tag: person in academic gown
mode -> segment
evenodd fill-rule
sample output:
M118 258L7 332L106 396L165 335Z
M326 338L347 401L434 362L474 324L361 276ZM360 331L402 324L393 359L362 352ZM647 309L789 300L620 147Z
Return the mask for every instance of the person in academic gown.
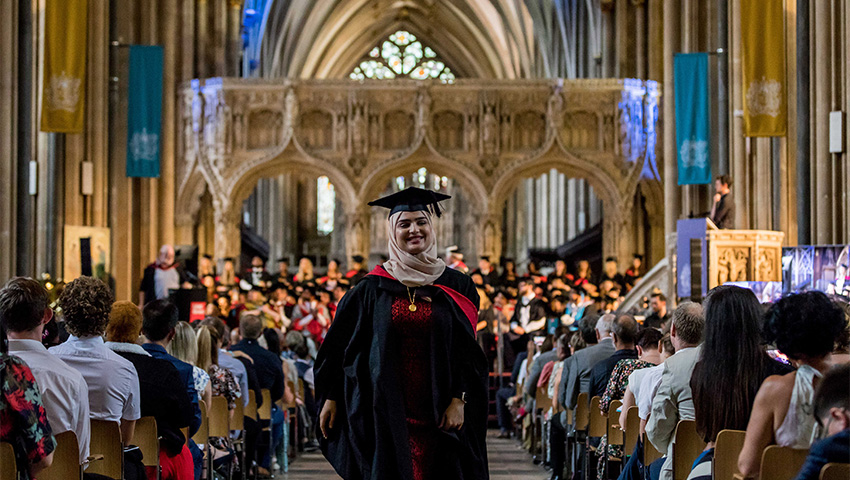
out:
M322 452L344 480L386 480L485 480L489 478L485 440L488 408L486 357L474 338L479 296L468 276L447 267L438 256L431 215L440 216L439 202L450 197L423 189L409 188L369 204L389 208L389 260L361 280L340 302L335 318L315 361L315 392L321 411L319 419Z

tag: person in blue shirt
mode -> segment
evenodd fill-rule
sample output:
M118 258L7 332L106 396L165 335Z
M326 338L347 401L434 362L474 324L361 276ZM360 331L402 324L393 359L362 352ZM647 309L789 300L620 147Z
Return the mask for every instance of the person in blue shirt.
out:
M187 393L191 401L194 415L189 428L190 438L196 433L201 424L201 414L198 397L193 377L193 366L174 357L167 352L167 348L174 337L179 317L178 309L175 304L165 299L159 299L146 304L142 312L143 316L142 332L148 341L141 347L152 357L170 362L176 369L181 379L186 385ZM196 480L200 478L203 462L203 454L193 440L189 440L189 446L195 465L195 476Z
M833 368L824 375L815 393L813 401L813 412L824 438L813 445L800 472L795 480L819 480L821 469L828 463L850 463L850 364L842 364Z

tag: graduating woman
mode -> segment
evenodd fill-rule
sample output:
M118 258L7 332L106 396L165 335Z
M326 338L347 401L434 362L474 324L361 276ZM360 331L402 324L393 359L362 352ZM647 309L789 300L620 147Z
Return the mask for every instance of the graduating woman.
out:
M474 336L479 298L473 283L466 275L446 267L438 255L431 215L441 216L438 202L451 197L422 189L410 188L369 203L389 209L389 260L361 280L340 302L335 319L315 362L315 391L321 411L319 420L324 454L344 480L372 480L489 479L485 443L487 416L487 361Z

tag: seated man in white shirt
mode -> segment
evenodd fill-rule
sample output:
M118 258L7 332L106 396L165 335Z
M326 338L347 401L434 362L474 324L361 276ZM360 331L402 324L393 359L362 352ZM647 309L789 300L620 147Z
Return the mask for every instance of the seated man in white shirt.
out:
M44 327L53 317L53 312L49 307L48 293L41 284L31 278L18 277L10 279L0 291L0 323L7 331L9 348L9 352L24 360L32 372L38 385L50 425L54 434L70 431L75 432L78 442L80 463L83 464L89 455L90 433L89 406L87 385L81 374L47 351L41 342Z
M50 349L49 351L80 372L87 383L91 419L120 422L123 444L131 445L136 420L140 419L140 391L138 375L133 364L105 346L102 336L105 332L113 302L112 293L103 282L92 277L80 277L67 284L59 299L59 303L62 309L66 328L71 335L66 342Z

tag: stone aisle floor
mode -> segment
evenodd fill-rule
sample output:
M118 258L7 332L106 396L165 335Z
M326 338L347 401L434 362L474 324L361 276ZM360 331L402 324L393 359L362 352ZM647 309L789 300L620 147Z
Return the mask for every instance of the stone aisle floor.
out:
M488 434L488 455L491 480L541 480L546 479L550 476L540 467L532 464L530 455L519 447L514 439L506 440L494 438L498 431L492 429ZM303 454L292 464L289 473L276 476L278 480L334 480L339 479L320 453Z

